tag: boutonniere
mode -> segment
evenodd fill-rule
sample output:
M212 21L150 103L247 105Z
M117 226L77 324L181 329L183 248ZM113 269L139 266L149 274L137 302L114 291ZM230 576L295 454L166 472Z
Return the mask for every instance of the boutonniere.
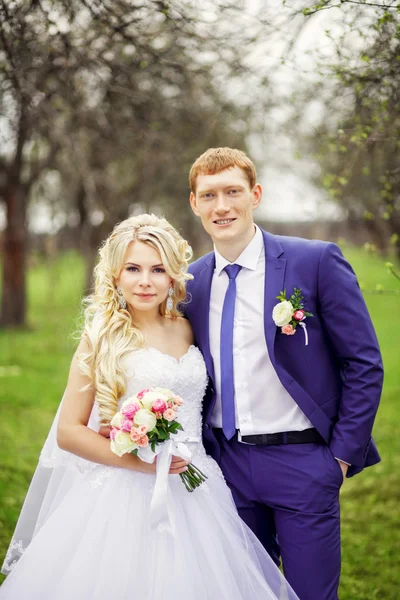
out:
M298 324L303 329L305 337L305 345L308 345L308 336L306 327L304 320L308 317L312 317L313 314L304 310L303 296L300 288L294 288L294 291L288 300L286 296L286 289L280 292L280 293L276 298L281 301L273 308L272 317L275 325L281 328L281 332L286 335L295 335Z

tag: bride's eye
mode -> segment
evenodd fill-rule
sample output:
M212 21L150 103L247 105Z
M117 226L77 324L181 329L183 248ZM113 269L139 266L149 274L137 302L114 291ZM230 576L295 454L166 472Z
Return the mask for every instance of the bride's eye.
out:
M163 268L158 267L154 269L154 272L157 273L165 273L165 269Z
M133 266L129 266L128 268L127 266L127 271L134 272L138 271L138 267Z

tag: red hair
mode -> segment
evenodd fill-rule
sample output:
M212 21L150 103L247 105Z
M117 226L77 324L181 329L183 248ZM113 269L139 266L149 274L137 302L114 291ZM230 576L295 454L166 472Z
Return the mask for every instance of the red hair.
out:
M189 183L192 194L196 193L197 176L202 175L212 175L231 168L238 167L242 169L248 180L251 189L255 186L257 178L256 168L254 164L244 152L237 149L233 149L226 147L220 148L210 148L199 157L195 161L190 170L189 177Z

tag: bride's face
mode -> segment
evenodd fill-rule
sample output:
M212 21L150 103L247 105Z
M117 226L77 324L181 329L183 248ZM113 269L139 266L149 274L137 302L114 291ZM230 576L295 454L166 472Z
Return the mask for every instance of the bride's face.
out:
M135 312L146 312L158 309L161 303L166 299L171 282L171 278L167 273L162 263L160 255L157 250L143 242L135 241L130 243L124 258L124 263L117 284L120 286L122 293L128 304Z

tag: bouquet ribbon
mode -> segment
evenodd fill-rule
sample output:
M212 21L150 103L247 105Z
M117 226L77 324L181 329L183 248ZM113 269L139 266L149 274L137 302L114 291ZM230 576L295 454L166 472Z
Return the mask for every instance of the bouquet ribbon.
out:
M156 480L150 507L150 525L158 529L158 531L167 531L172 534L175 532L175 521L172 498L170 498L169 481L169 471L173 454L180 457L185 461L190 462L192 457L191 452L185 444L176 439L177 435L174 440L170 439L156 447L154 453L149 446L138 450L138 457L145 462L152 463L157 455L156 476ZM190 442L200 442L200 437L184 437L185 441Z

